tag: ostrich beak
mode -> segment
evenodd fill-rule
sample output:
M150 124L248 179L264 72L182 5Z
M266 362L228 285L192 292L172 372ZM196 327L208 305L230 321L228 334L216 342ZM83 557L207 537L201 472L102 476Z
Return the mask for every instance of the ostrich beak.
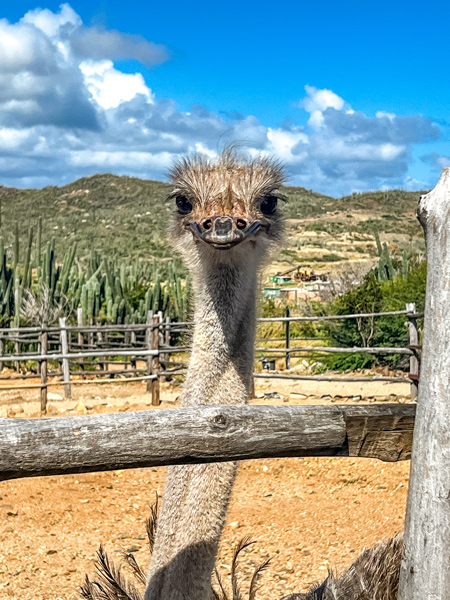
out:
M207 219L201 224L195 221L190 221L185 228L190 230L195 238L204 242L212 246L217 249L224 250L229 249L256 235L261 228L268 228L268 223L261 220L257 220L250 224L242 219L229 216L218 216Z

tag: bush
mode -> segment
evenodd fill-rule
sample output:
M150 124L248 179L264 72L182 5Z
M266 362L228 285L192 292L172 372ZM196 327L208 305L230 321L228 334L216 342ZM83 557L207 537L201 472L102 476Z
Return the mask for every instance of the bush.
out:
M322 314L336 315L343 314L352 314L404 310L406 302L414 302L418 312L423 312L425 301L426 273L426 263L422 262L409 272L408 276L397 275L393 280L379 282L375 270L370 271L361 284L326 305L319 306ZM326 322L322 325L323 334L329 346L355 347L404 347L408 345L409 337L404 315L397 316L372 317ZM404 355L369 355L365 354L339 355L328 354L320 360L327 368L341 370L361 368L379 365L387 365L398 368L407 368L409 358Z

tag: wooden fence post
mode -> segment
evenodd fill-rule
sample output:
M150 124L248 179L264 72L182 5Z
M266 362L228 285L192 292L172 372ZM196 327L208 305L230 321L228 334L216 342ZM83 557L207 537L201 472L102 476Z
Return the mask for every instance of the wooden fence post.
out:
M16 355L20 355L20 342L18 341L20 338L20 331L18 331L16 332L17 338L14 345ZM20 361L15 361L15 369L17 373L20 373Z
M40 397L40 410L41 414L45 414L47 409L47 359L43 359L40 363L40 376L41 380ZM40 334L40 353L43 357L47 354L48 350L48 334L45 328L43 328Z
M153 311L150 309L147 313L146 325L147 325L145 332L146 340L146 346L148 350L153 350L152 343L152 331L153 315ZM152 375L152 356L148 355L146 360L147 364L147 375ZM152 392L151 380L149 378L146 383L146 392Z
M410 482L407 505L403 555L400 576L399 600L421 600L425 599L450 600L450 429L450 250L450 167L443 170L436 187L420 199L418 215L425 233L428 262L421 376L414 433Z
M83 311L82 307L78 307L77 310L77 323L79 327L83 327ZM79 351L81 352L83 351L84 341L84 337L83 332L79 331L77 336L77 340L79 347ZM84 360L82 357L79 362L80 370L84 371Z
M153 375L156 375L156 378L151 380L152 406L159 406L161 402L160 401L160 390L159 373L160 366L159 353L151 357L151 361L152 365L151 371ZM161 322L159 314L153 317L152 344L152 350L159 350L159 342L160 328L159 326Z
M70 366L68 358L63 358L62 361L63 374L64 386L64 395L67 400L72 398L71 392L70 377ZM68 340L66 325L66 318L64 317L59 319L60 333L60 338L62 354L66 355L69 353Z
M131 333L130 342L131 347L136 347L136 332L134 329ZM136 372L137 366L136 357L130 357L131 369Z
M416 353L415 355L410 356L409 374L412 379L410 387L411 400L417 400L418 394L419 372L419 361ZM407 314L408 319L409 335L409 346L417 352L419 342L419 338L417 324L417 319ZM416 307L415 303L406 303L406 310L413 315L416 313Z
M170 346L171 332L170 328L170 324L171 320L169 316L165 318L163 323L163 316L161 316L161 325L162 323L161 331L160 340L164 346ZM170 359L170 354L161 353L160 361L160 368L166 371L166 364ZM161 381L166 381L166 377L161 375Z
M286 322L285 328L286 326L285 333L286 339L285 341L287 350L290 346L290 322L288 319ZM286 352L285 363L285 369L288 370L290 369L290 355L289 351ZM290 318L290 310L288 306L286 308L286 318Z

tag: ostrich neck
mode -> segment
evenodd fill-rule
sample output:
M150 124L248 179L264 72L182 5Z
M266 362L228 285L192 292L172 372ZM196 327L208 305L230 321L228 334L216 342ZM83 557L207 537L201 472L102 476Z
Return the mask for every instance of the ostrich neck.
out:
M192 353L182 401L183 405L222 403L242 403L246 401L253 368L253 350L255 334L256 272L249 273L244 270L219 265L198 282L197 286Z
M169 467L150 569L145 600L210 600L211 577L236 471L236 463L215 463L211 464ZM255 332L256 272L222 265L218 265L206 273L195 273L196 303L192 354L182 400L184 406L225 403L246 403L253 367L253 351Z

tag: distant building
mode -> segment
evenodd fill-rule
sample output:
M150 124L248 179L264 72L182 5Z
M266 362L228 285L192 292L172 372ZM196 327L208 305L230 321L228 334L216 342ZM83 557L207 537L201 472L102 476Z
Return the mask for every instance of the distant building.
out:
M302 287L268 287L264 288L263 293L264 297L269 298L278 299L285 302L292 302L296 303L300 300L320 301L321 299L320 292L327 288L330 283L329 281L313 281L315 282L304 283Z

